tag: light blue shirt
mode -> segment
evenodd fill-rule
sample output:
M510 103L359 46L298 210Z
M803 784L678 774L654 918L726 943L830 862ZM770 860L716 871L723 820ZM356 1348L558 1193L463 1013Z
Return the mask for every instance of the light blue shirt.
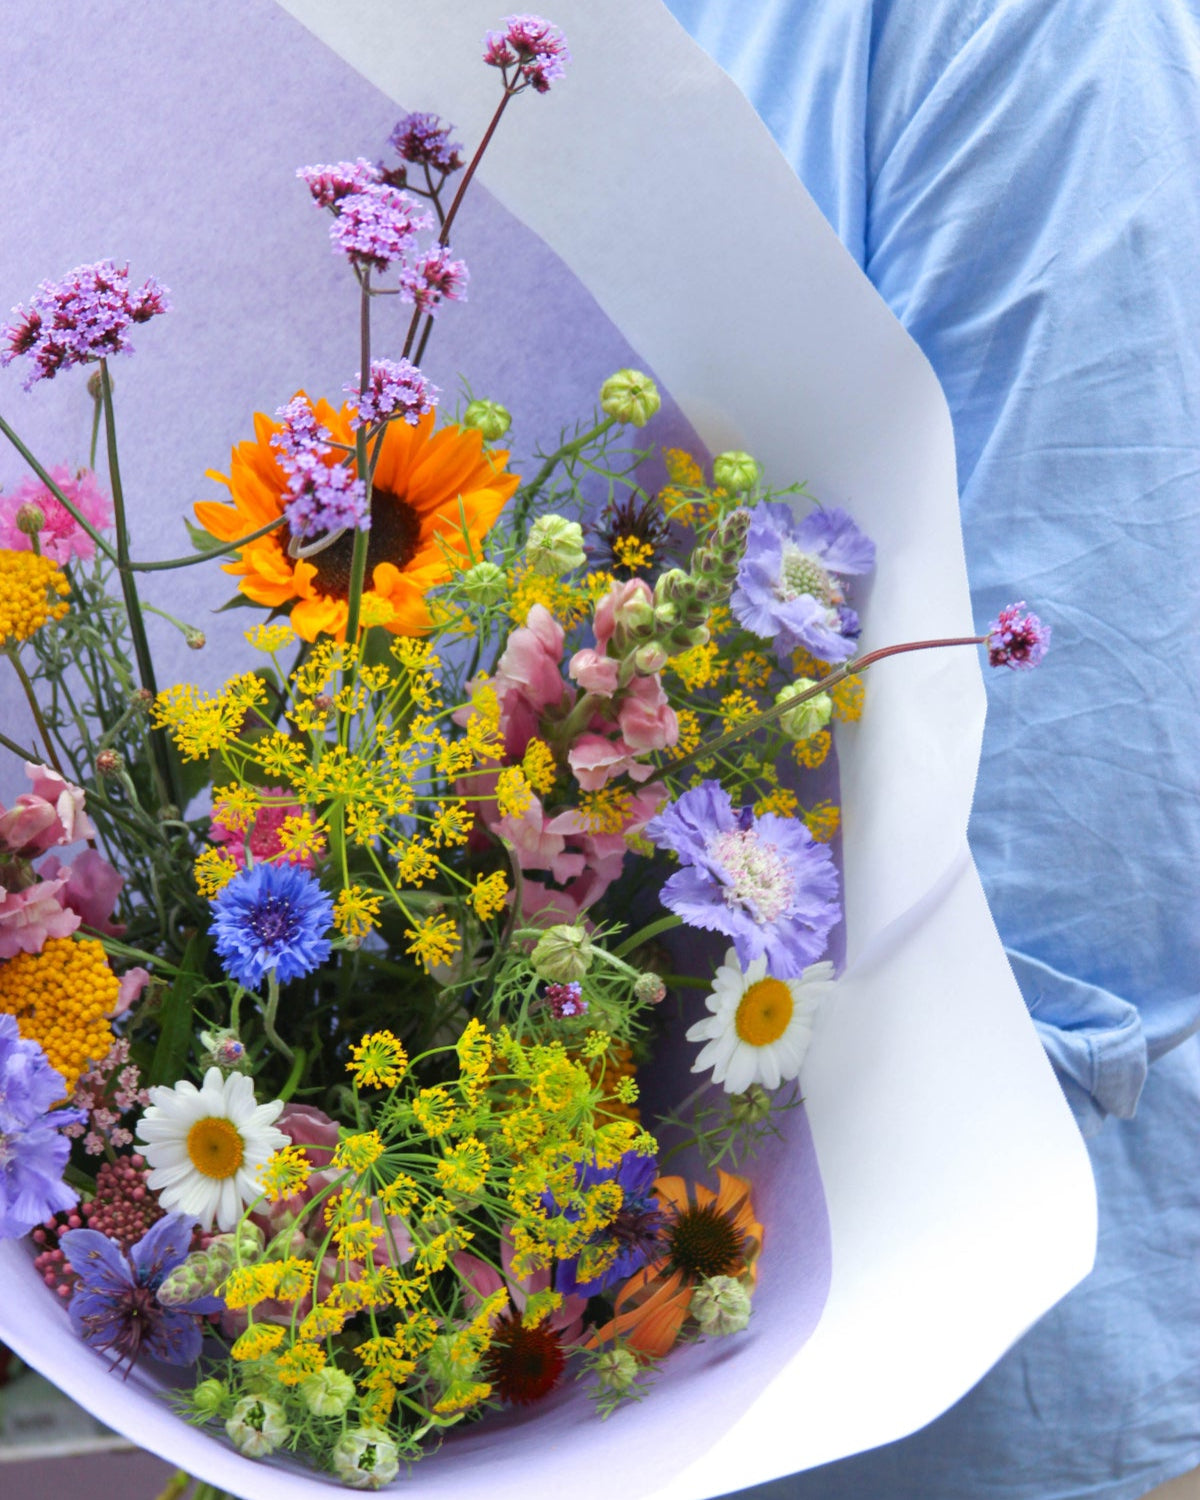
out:
M667 0L678 17L741 85L847 247L932 361L954 417L965 542L978 626L1017 594L1053 626L1052 652L1034 677L994 674L971 841L1001 935L1037 1028L1090 1143L1102 1201L1098 1269L946 1417L909 1441L779 1485L777 1493L807 1500L974 1500L978 1497L1130 1499L1200 1461L1200 778L1200 102L1200 14L1192 0Z

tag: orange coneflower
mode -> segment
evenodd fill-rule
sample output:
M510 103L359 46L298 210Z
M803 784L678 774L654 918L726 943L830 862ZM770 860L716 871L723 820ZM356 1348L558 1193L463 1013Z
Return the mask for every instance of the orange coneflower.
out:
M666 1355L677 1340L697 1285L713 1276L730 1276L754 1283L763 1227L755 1220L750 1198L750 1184L745 1179L719 1171L719 1192L694 1184L694 1203L683 1178L676 1176L659 1177L653 1187L665 1220L661 1235L662 1253L630 1278L616 1297L614 1318L594 1334L593 1344L619 1336L631 1350L654 1358Z
M478 556L481 542L520 480L505 469L507 452L485 452L479 432L450 425L435 432L432 411L412 425L400 420L387 424L374 474L363 616L402 636L428 633L432 623L425 595L452 575L447 553ZM347 623L353 532L348 530L324 549L303 557L289 556L286 524L242 548L224 571L240 576L239 591L254 602L277 609L289 607L292 627L307 641L322 633L342 639ZM226 542L258 529L285 512L287 477L270 440L283 426L260 413L255 416L255 438L233 448L230 475L209 474L228 486L233 503L201 502L195 505L197 520L212 536ZM315 404L315 417L338 444L354 447L350 407L338 411L322 400Z

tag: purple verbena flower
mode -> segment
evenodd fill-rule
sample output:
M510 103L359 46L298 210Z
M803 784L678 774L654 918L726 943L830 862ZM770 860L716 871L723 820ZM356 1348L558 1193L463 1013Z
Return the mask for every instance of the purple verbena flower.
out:
M421 313L435 314L443 300L466 300L467 268L464 262L452 259L449 247L436 244L413 258L407 259L400 272L400 286L402 300L413 303Z
M436 407L439 390L407 358L396 361L381 359L371 362L366 389L360 389L361 379L346 384L344 389L354 397L357 409L350 424L355 428L399 417L414 426L420 417Z
M433 227L432 215L419 207L415 199L391 186L380 184L367 186L340 199L330 233L335 249L346 256L356 267L383 271L412 247L417 231Z
M556 1263L555 1289L565 1296L576 1294L588 1297L620 1284L662 1251L662 1236L665 1222L652 1188L659 1170L656 1157L627 1151L614 1166L601 1168L594 1162L576 1169L578 1191L583 1192L607 1181L617 1181L623 1192L622 1205L614 1221L596 1234L593 1244L615 1241L618 1247L616 1257L601 1275L582 1283L577 1279L578 1257ZM553 1204L569 1219L577 1219L578 1211L571 1206Z
M324 208L334 208L348 195L363 192L380 181L380 170L362 157L352 162L342 162L330 165L319 165L297 169L296 176L305 182L316 204Z
M27 390L39 380L52 378L62 369L132 351L128 328L169 310L166 289L152 276L135 290L129 284L128 265L117 266L109 260L75 268L59 282L42 281L28 306L14 308L16 321L0 329L0 336L7 340L7 348L0 348L0 365L7 365L22 354L32 360L33 372L24 383Z
M801 821L770 814L755 818L749 808L736 811L727 792L713 779L689 790L644 826L645 836L657 845L676 853L684 866L667 880L661 892L662 902L692 926L728 935L743 967L763 956L773 977L784 979L797 977L825 953L828 935L840 916L838 875L829 848L814 841Z
M507 70L515 67L522 81L513 91L530 85L539 93L547 92L551 83L565 75L565 65L571 61L565 38L559 29L544 19L533 15L515 15L504 18L504 30L488 32L484 39L484 62L505 70L507 84Z
M578 980L564 983L551 983L546 987L545 998L555 1019L573 1018L585 1014L588 1009L588 1002L582 998L582 989Z
M153 1225L125 1255L116 1241L93 1229L69 1230L58 1240L79 1280L70 1303L70 1317L77 1335L99 1352L111 1352L127 1372L143 1349L155 1358L177 1366L191 1366L199 1356L203 1339L201 1314L222 1310L223 1300L212 1295L166 1309L155 1295L165 1276L188 1256L196 1220L189 1215L169 1214Z
M1005 666L1018 670L1031 670L1039 664L1045 655L1050 642L1051 628L1031 612L1021 615L1026 603L1021 600L1001 610L996 620L989 625L987 635L989 662L992 666Z
M262 863L236 874L213 900L215 945L228 974L246 989L256 989L272 970L281 984L310 973L328 958L332 945L324 935L334 920L332 902L309 871L293 864Z
M458 170L463 166L461 157L462 145L449 139L453 127L444 123L434 113L414 112L405 115L398 121L389 138L389 142L403 161L418 165L426 165L445 175Z
M800 646L822 661L839 663L851 655L859 633L858 617L845 601L844 578L868 573L874 565L875 546L842 509L815 509L798 523L787 503L764 501L755 507L730 606L739 622L755 634L774 641L781 661Z
M82 1109L51 1107L66 1097L65 1080L49 1063L39 1042L21 1037L15 1017L0 1013L0 1240L21 1236L56 1213L67 1210L78 1202L78 1194L61 1180L71 1149L63 1128L83 1126L88 1118Z
M284 514L291 536L302 542L348 528L370 529L370 517L365 485L345 465L329 462L331 433L318 422L308 398L300 394L276 412L284 427L270 439L289 481Z

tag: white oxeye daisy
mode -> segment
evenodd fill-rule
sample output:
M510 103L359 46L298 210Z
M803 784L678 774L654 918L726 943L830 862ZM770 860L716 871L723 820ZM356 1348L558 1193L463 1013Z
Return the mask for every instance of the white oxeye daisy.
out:
M142 1115L136 1132L151 1170L146 1180L165 1211L193 1215L204 1229L232 1230L246 1205L263 1192L256 1173L274 1152L289 1144L289 1138L273 1125L284 1107L282 1100L257 1105L252 1078L237 1072L223 1078L220 1068L208 1068L201 1089L185 1079L171 1088L159 1085L149 1090L150 1105Z
M743 971L732 947L717 972L705 1005L713 1013L687 1030L688 1041L707 1041L692 1067L694 1073L711 1068L714 1082L722 1083L727 1093L743 1093L756 1082L771 1090L798 1076L812 1037L816 1014L834 984L833 964L824 961L807 967L798 978L782 980L767 976L765 956L756 959Z

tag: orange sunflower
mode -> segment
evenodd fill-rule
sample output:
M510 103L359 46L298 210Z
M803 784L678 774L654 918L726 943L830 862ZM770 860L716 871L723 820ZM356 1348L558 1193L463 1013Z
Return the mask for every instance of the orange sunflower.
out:
M753 1286L763 1233L762 1225L754 1217L748 1180L718 1170L719 1190L716 1194L699 1183L694 1185L694 1203L682 1176L668 1176L657 1178L653 1187L665 1223L661 1235L662 1253L630 1277L616 1297L613 1319L593 1335L590 1347L620 1335L633 1351L655 1358L665 1356L677 1341L697 1286L711 1276L731 1276Z
M395 420L386 426L374 474L363 618L400 635L422 635L433 627L425 595L452 575L452 556L478 555L481 543L519 483L519 477L506 471L507 451L485 452L480 432L448 425L435 432L432 411L413 425ZM287 524L244 546L224 570L240 577L239 591L254 602L280 610L289 606L292 628L310 642L320 634L345 637L354 532L346 531L325 549L305 557L289 557ZM233 503L198 502L193 509L202 528L224 543L258 529L283 514L288 481L270 441L283 425L260 413L255 416L255 438L233 448L230 476L211 471L208 476L228 486ZM316 418L338 444L354 447L349 406L337 411L323 400L315 403Z

